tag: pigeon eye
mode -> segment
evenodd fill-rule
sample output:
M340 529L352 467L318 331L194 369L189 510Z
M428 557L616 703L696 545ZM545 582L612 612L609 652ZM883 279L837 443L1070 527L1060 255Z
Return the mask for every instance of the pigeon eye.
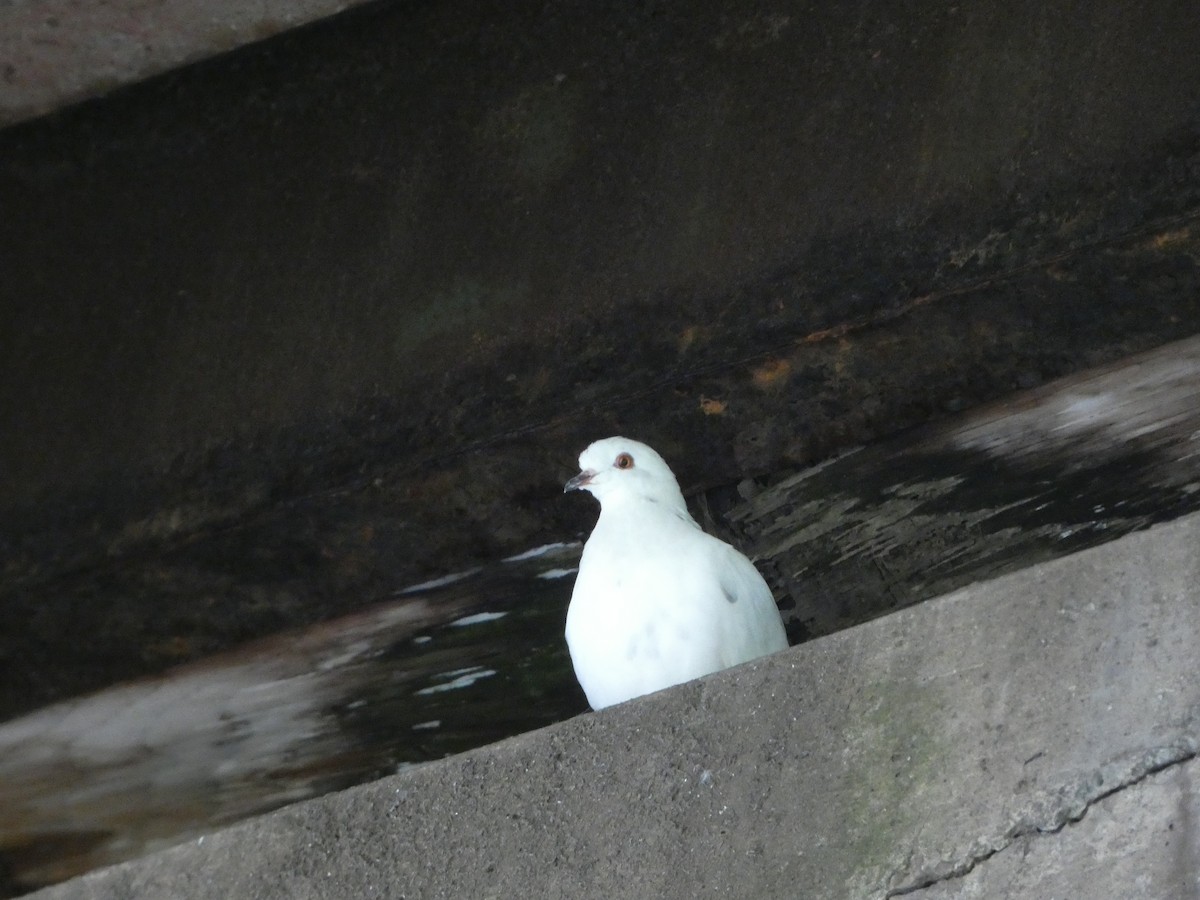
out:
M619 469L631 469L634 465L634 461L631 455L628 453L623 452L616 457L614 465Z

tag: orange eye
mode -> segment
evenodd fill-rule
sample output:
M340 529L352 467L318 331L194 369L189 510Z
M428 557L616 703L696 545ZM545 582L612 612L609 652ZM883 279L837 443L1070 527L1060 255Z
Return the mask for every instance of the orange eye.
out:
M634 461L631 455L623 452L616 457L614 465L619 469L631 469L634 465Z

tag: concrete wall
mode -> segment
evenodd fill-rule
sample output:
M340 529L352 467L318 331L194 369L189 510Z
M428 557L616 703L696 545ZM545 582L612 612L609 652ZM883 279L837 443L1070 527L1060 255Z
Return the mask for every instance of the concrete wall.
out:
M732 10L720 2L622 4L390 0L355 9L0 132L0 618L39 629L0 635L0 683L26 707L194 657L285 626L302 626L386 598L390 588L474 566L587 529L590 508L562 503L558 490L581 448L601 434L636 434L670 458L682 483L702 489L795 470L913 424L1197 331L1200 306L1200 26L1192 4L1050 3L923 5L762 2ZM9 31L42 48L45 1L7 5ZM289 574L270 604L236 602L237 585ZM82 644L91 656L60 681L57 663ZM180 6L123 0L94 8L177 11ZM206 622L194 597L217 596Z
M21 423L0 433L0 511L119 479L118 498L145 488L147 471L170 474L223 464L204 455L236 441L272 443L286 426L310 426L297 442L319 455L343 417L373 398L403 398L408 427L438 422L413 440L425 454L510 433L514 421L468 399L477 392L515 406L522 427L661 382L667 366L696 370L769 350L782 336L835 326L935 288L947 272L977 278L1017 249L1054 252L1173 211L1187 194L1200 106L1200 23L1191 4L1049 3L922 5L761 2L731 12L726 4L467 3L376 3L0 132L0 209L0 250L5 328L0 334L0 419ZM1109 321L1104 290L1062 330L1038 317L1046 298L990 331L1021 329L1032 359L1007 346L961 360L946 355L920 406L967 402L950 377L990 393L1080 360L1083 331ZM1157 337L1182 336L1187 315L1150 311L1107 332L1092 354L1157 321ZM12 6L9 25L31 47L45 36L44 2ZM874 346L863 357L903 371L916 354ZM1112 299L1142 309L1160 279L1139 279L1138 296ZM954 315L949 345L985 340ZM695 432L707 421L690 389L682 404ZM873 400L887 420L913 389ZM463 380L442 396L441 372ZM775 458L789 442L763 435ZM745 284L767 283L762 296L739 292ZM143 13L176 6L127 3ZM632 425L662 421L659 408Z
M1184 898L1200 893L1200 693L1196 649L1200 641L1200 517L1194 516L971 588L739 669L291 808L111 870L98 872L36 895L43 898L212 897L842 897L993 897Z
M0 652L3 680L37 702L58 699L61 661L124 626L134 637L82 666L102 681L228 645L192 638L191 618L211 617L229 642L346 611L424 574L440 574L576 531L554 488L580 447L599 433L631 430L682 462L684 480L700 487L807 464L828 451L1195 330L1200 300L1200 22L1191 3L978 5L798 4L508 4L382 2L0 131L0 491L1 613L14 651ZM176 852L166 864L87 882L120 893L136 877L146 893L325 892L318 882L288 879L329 870L347 896L405 883L471 892L539 873L551 893L620 892L624 871L669 894L682 870L719 887L741 877L767 893L788 881L856 894L962 864L1043 809L1111 763L1131 782L1187 729L1115 722L1093 696L1082 706L1108 746L1076 716L1072 746L1035 747L1023 729L1047 734L1044 708L1076 714L1062 674L1099 663L1074 643L1090 621L1129 642L1138 625L1075 596L1076 621L1039 607L998 623L961 599L801 651L786 683L770 666L737 674L799 700L751 706L722 680L413 774L404 795L354 792ZM15 118L38 80L13 54L64 28L44 3L9 4L0 80L18 84ZM296 575L299 560L324 559L353 577L349 588L310 601L306 577L257 607L237 601L261 567ZM127 22L99 42L102 56L134 34L129 74L169 66ZM912 817L960 807L965 820L915 839ZM225 44L225 19L200 55L264 27L259 5ZM1155 659L1192 628L1166 608ZM213 607L194 604L195 585L215 569L223 579ZM923 658L929 643L962 641L964 659ZM1137 678L1129 693L1143 712L1161 701ZM1064 651L1057 660L1027 649L1049 634ZM96 81L62 89L59 99L104 91ZM166 590L171 548L185 588ZM1097 683L1121 686L1121 670L1102 670ZM127 4L167 15L178 5ZM976 741L977 760L951 755Z

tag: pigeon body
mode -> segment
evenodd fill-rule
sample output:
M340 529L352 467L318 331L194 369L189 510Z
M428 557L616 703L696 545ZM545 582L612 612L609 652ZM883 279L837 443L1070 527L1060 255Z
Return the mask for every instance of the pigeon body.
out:
M567 483L566 490L585 489L601 501L600 517L584 548L566 622L566 638L577 677L593 709L598 709L787 648L787 640L771 591L752 563L733 547L703 531L690 515L676 479L664 460L650 446L615 436L593 443L580 455L581 472Z

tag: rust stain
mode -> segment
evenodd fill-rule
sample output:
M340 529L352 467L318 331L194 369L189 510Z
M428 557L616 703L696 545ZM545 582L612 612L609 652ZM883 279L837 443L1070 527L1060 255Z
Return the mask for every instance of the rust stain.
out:
M753 371L752 376L755 385L762 390L774 386L781 381L786 380L791 372L791 364L787 359L777 358L766 362Z
M1191 230L1187 227L1183 227L1158 234L1151 238L1149 242L1150 247L1155 250L1159 250L1179 244L1188 242L1192 239Z
M699 328L694 325L687 327L680 335L678 339L678 353L681 355L685 354L695 342L699 334Z
M187 637L176 635L162 640L150 643L146 648L147 652L150 656L158 658L187 659L194 655L195 649Z
M723 400L713 398L701 397L700 402L700 409L706 415L723 415L727 409L727 403Z

